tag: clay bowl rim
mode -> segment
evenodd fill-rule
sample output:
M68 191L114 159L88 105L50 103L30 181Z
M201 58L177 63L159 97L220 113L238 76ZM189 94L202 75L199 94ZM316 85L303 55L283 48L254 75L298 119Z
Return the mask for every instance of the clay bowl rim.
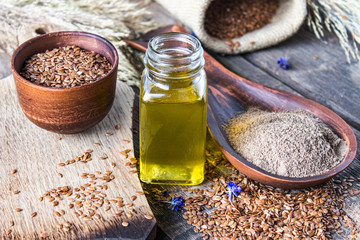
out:
M11 57L10 64L11 69L13 74L15 74L14 80L17 79L25 84L30 87L38 88L40 90L59 92L68 92L83 88L88 88L95 84L98 84L107 79L116 69L117 72L119 58L117 51L115 47L111 42L104 38L96 34L80 31L59 31L57 32L52 32L40 35L27 40L17 47L14 51ZM97 80L91 83L86 84L81 86L77 86L66 88L57 88L44 86L36 84L28 80L21 76L19 72L16 70L14 65L15 59L18 55L25 47L30 46L33 42L38 41L43 41L43 40L51 37L55 38L59 36L71 36L69 35L79 36L81 37L86 36L97 39L105 43L109 47L111 52L114 53L114 62L113 64L107 59L112 66L111 70L104 76ZM64 44L57 47L55 45L52 49L65 46L71 46L67 45L65 41ZM30 58L32 55L26 59L23 59L23 65L26 60ZM102 56L106 57L98 52L95 52ZM43 53L41 52L37 52L33 54L39 53ZM91 49L86 51L92 51ZM79 47L83 49L85 48Z

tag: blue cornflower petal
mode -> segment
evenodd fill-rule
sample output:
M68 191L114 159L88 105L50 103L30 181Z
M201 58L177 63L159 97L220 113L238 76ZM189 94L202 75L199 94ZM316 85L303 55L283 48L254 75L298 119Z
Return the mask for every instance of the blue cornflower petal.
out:
M174 197L173 196L171 201L167 201L167 203L169 203L173 205L171 209L172 210L176 209L174 210L178 211L179 207L184 206L184 204L182 196L176 198Z
M232 204L232 199L231 199L233 195L238 196L238 193L239 195L241 191L241 187L237 186L233 181L229 181L227 184L227 189L226 193L228 197L229 195L229 200Z
M290 68L290 65L287 61L289 60L286 58L280 57L280 58L277 62L277 63L279 66L281 68L285 70L286 70Z

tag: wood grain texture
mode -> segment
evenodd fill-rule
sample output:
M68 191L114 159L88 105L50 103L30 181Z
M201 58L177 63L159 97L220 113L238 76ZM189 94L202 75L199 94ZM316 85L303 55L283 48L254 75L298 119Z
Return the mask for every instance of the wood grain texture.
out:
M343 103L340 95L347 95L352 96L360 91L356 84L352 85L351 82L357 82L360 71L358 64L346 65L348 64L337 64L336 66L340 72L347 71L344 69L350 69L350 72L355 72L350 79L342 79L334 78L331 70L328 74L326 68L322 69L321 76L325 76L325 79L308 79L305 73L301 80L307 82L306 88L320 83L312 81L323 81L320 95L317 91L310 91L305 95L301 88L303 88L301 82L296 85L290 83L283 80L281 76L295 75L301 70L296 67L287 71L280 69L276 63L279 56L283 56L287 52L291 52L297 45L288 44L284 49L281 45L268 49L257 52L244 55L226 56L212 53L211 55L223 64L229 69L239 75L254 82L273 88L299 95L304 94L306 98L314 99L320 97L326 100L328 98L338 98L337 104L340 108L336 109L326 102L321 103L332 109L338 114L344 118L352 128L358 143L360 142L360 132L344 116L341 105L351 108L358 108L357 102L350 102L349 105ZM169 211L166 205L154 200L152 196L152 190L166 190L177 195L187 196L187 192L182 191L181 187L171 186L153 186L149 185L147 188L149 192L147 196L152 209L158 221L158 226L168 235L170 239L187 240L202 239L199 234L194 232L191 226L187 224L185 219L182 218L182 212ZM298 58L297 61L301 61L302 54L308 55L310 59L304 59L307 65L317 64L316 60L312 59L313 54L323 58L324 62L333 55L328 53L335 48L338 56L330 62L342 61L345 63L346 59L341 57L342 55L341 49L337 42L332 40L330 45L321 42L309 33L305 34L314 42L317 44L307 43L313 46L301 46L307 49L307 52L301 53L301 49L298 49L297 55L293 56ZM351 165L338 175L341 178L346 178L351 176L356 178L360 177L360 153L358 147L356 156ZM263 68L251 60L252 56L257 54L257 63L264 61L261 52L274 51L281 55L274 54L267 56L266 65L271 65L271 68ZM339 81L350 81L344 84L351 86L345 91L348 93L341 93L343 89L337 89L332 86L339 86ZM346 201L350 203L358 201L358 198L347 197ZM301 36L296 35L293 39L287 40L297 42L301 41ZM343 237L338 236L334 236L334 239L343 239ZM313 75L313 73L310 69L306 74ZM208 180L206 180L200 187L205 186ZM360 120L360 116L355 115L354 118ZM276 51L277 48L282 48L281 52ZM355 205L349 205L350 210L355 210L350 207ZM359 179L354 183L359 184ZM303 72L307 68L304 66ZM335 35L330 38L334 39ZM301 30L300 35L304 29ZM296 63L290 62L294 65Z
M351 125L360 130L360 109L357 103L360 102L360 79L359 75L360 63L347 64L345 56L341 47L337 39L334 35L329 35L325 37L326 43L315 38L314 34L308 31L305 25L295 36L274 47L243 55L244 56L225 56L217 55L217 59L223 64L239 75L255 81L265 81L271 86L277 82L294 90L303 96L319 103L329 108L338 114ZM286 71L278 67L276 61L281 57L288 57L291 68ZM257 71L249 71L241 64L245 61L252 64ZM269 77L261 77L257 76L259 70L263 71Z
M11 76L0 81L0 161L1 165L0 172L1 189L0 194L0 209L1 213L0 224L0 238L19 239L38 239L40 233L46 233L52 239L86 239L90 238L127 239L150 239L154 237L156 223L154 218L150 220L145 218L145 214L153 215L144 195L138 195L136 191L143 192L137 174L129 173L131 169L123 165L130 160L119 153L120 151L132 148L132 110L134 95L132 89L123 83L119 82L117 88L115 101L112 109L106 118L96 126L80 134L64 135L49 132L41 129L30 122L25 116L18 105L14 83ZM124 212L119 218L112 215L118 209L115 205L111 205L111 210L106 212L102 206L98 211L104 220L94 220L86 222L74 216L67 206L68 202L67 197L60 201L58 206L54 207L46 200L40 202L38 199L45 191L62 186L78 187L89 181L80 177L81 173L93 173L97 171L105 172L107 169L113 172L115 179L107 184L109 189L101 191L107 194L108 199L122 197L125 203L133 202L135 211L131 218L126 215L131 207L123 207ZM93 149L92 160L86 164L78 162L59 168L58 163L72 159L88 149ZM72 223L71 232L65 233L57 229L56 225L66 221ZM65 210L65 215L58 217L54 215L54 211L60 211L61 209ZM6 232L9 228L9 221L14 221L11 234L7 236ZM124 228L121 224L124 220L130 225ZM33 218L29 215L33 212L37 212L37 216ZM21 190L19 194L12 194L15 189ZM99 159L105 154L109 157L105 160ZM14 208L22 208L23 212L16 212ZM113 127L117 124L121 125L118 131ZM63 178L58 177L56 173L63 173ZM113 136L106 136L106 132L112 132ZM109 162L114 162L116 167L111 167ZM17 173L11 174L12 169L17 169ZM94 146L93 142L99 142L100 146ZM128 157L134 157L132 149ZM138 196L135 200L131 200L132 195ZM63 140L56 140L59 136Z
M208 83L207 125L212 135L216 140L223 153L232 164L236 168L242 173L252 179L271 186L289 189L309 187L317 185L326 181L345 169L353 160L357 149L357 145L354 134L346 122L328 108L314 101L287 92L281 91L250 81L239 76L228 70L209 54L204 51L205 67ZM270 173L249 162L234 150L228 140L224 127L230 119L241 113L245 112L249 107L255 107L267 111L274 112L286 110L303 110L317 117L334 130L335 133L346 142L347 150L345 156L340 163L329 170L315 176L298 178L282 176ZM169 32L179 32L186 33L185 29L178 25L170 25L149 32L143 35L141 40L126 41L128 44L138 50L145 51L147 46L146 40L151 38L159 34Z

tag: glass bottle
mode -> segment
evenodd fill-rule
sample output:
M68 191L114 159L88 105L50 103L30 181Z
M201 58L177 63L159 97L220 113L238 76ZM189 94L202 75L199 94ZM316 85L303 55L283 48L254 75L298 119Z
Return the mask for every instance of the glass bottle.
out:
M179 33L166 33L157 36L150 40L144 61L145 67L142 77L140 96L140 178L143 182L155 184L169 184L192 185L200 184L204 178L206 126L207 84L205 72L203 68L204 64L203 51L199 40L189 34Z

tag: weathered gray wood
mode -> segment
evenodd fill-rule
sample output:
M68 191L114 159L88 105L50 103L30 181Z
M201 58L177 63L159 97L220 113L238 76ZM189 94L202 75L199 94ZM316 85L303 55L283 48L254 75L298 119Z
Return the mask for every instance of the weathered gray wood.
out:
M241 56L219 56L218 59L225 65L231 65L234 72L241 75L245 72L248 79L255 81L262 78L258 78L256 71L252 73L244 69L240 63L245 59L250 63L299 93L305 97L316 101L328 107L338 114L350 124L360 130L360 108L357 106L360 101L360 63L347 64L345 56L338 42L337 38L333 35L328 35L325 43L319 40L304 26L295 36L276 46ZM288 57L292 67L287 71L279 68L276 62L281 57Z
M4 53L0 52L0 79L4 78L10 75L11 74L10 65L10 58L9 54Z
M336 96L342 94L343 88L338 89L339 85L346 86L345 91L351 96L359 92L356 75L360 75L360 71L357 64L349 65L345 64L345 58L341 58L343 52L334 40L331 47L337 49L336 53L338 62L343 60L344 64L335 65L338 72L346 72L349 68L353 72L357 73L346 79L333 78L333 70L328 72L330 68L324 63L316 70L317 74L314 74L316 62L323 58L325 63L328 57L335 57L331 51L328 51L328 45L319 41L312 35L307 32L307 36L310 40L306 43L296 43L302 41L302 33L300 32L295 38L294 43L283 46L283 45L244 55L228 56L213 55L228 68L241 76L253 81L260 83L273 88L282 90L301 95L320 102L324 105L331 108L336 112L347 120L349 124L360 121L360 116L356 116L356 111L347 119L343 116L346 116L348 109L358 109L356 102L351 102L350 106L345 103L351 99ZM181 240L190 239L201 239L199 234L195 233L182 217L182 212L169 211L166 204L157 202L153 199L151 191L158 189L163 190L165 189L177 195L187 196L187 193L181 190L181 187L171 186L157 186L145 185L149 192L148 199L154 213L158 220L159 227L172 239L177 239ZM316 52L319 59L314 61L312 53L315 51L307 53L308 57L308 63L301 68L297 67L297 62L291 62L294 67L290 70L286 71L279 68L276 61L287 52L301 44L301 48L311 48L307 45L316 42ZM359 149L357 155L353 163L342 173L338 176L345 178L351 176L356 177L360 177L360 170ZM286 78L289 76L293 77L301 74L297 72L301 72L304 83L300 82L294 83ZM356 124L352 124L358 143L360 140L360 133L357 129ZM266 52L271 51L265 58L267 62L265 64L261 52ZM354 198L347 198L347 202L354 202L360 199L356 197ZM301 49L297 51L298 61L302 60ZM326 99L337 98L336 104L332 101ZM326 76L327 82L323 80L320 76ZM277 51L278 47L282 51ZM344 111L343 107L348 107ZM338 107L341 111L336 111ZM268 68L262 67L263 64ZM322 95L318 93L321 90Z
M327 44L318 40L304 28L297 35L281 44L274 47L256 52L243 55L231 56L225 56L213 55L223 64L238 74L250 80L278 89L300 94L304 96L319 102L332 109L344 118L350 124L358 129L360 118L358 103L360 98L359 89L360 70L358 64L348 65L342 50L338 44L337 40L334 36L330 36ZM181 212L170 211L165 204L154 201L150 192L147 196L152 210L157 219L159 227L172 239L186 240L189 239L200 239L199 234L196 234L183 218ZM169 24L176 22L173 18L160 7L155 4L151 4L153 15L158 18L160 23ZM340 176L355 176L360 177L360 168L359 151L353 163ZM280 69L276 63L279 57L283 57L287 55L290 57L290 62L293 67L287 71ZM150 186L146 185L146 189L166 189L173 193L184 195L180 187L158 186ZM360 141L360 132L354 129L359 144ZM161 239L168 239L165 235L158 238ZM313 60L313 56L318 56L317 60ZM137 140L135 139L135 150L137 146Z
M187 192L182 191L181 187L173 186L156 186L146 185L145 189L149 190L148 200L153 211L158 220L159 227L172 239L182 240L191 239L201 239L200 234L194 232L191 227L187 224L185 219L182 219L182 212L175 212L168 209L166 204L160 203L153 199L151 191L154 189L166 190L177 195L188 196ZM290 92L301 95L301 94L280 81L241 56L219 56L214 54L215 57L220 60L225 60L226 66L233 71L236 70L238 74L246 78L273 88ZM356 158L350 166L338 176L345 178L351 176L356 177L360 177L360 170L359 149ZM359 143L360 141L360 132L354 128L353 130ZM348 198L347 201L351 202L358 201L358 198ZM173 232L176 227L177 233ZM183 230L179 233L179 229ZM341 237L336 239L342 239ZM206 186L206 181L204 183Z
M155 219L145 219L144 214L153 215L144 195L138 194L142 189L137 174L128 171L134 170L124 165L133 156L132 127L132 109L134 93L126 84L118 82L115 101L111 111L105 119L94 127L79 134L63 135L49 132L39 128L29 121L22 112L17 101L16 92L12 76L0 81L0 162L1 166L0 171L0 238L27 239L39 239L39 234L45 233L54 239L112 238L121 239L150 239L154 237L156 224ZM94 172L99 170L103 176L106 170L112 171L115 179L107 184L108 190L99 190L106 194L106 198L110 200L116 197L122 197L125 203L133 203L135 211L131 216L126 216L130 211L130 206L119 207L112 203L110 211L104 211L105 204L95 212L101 215L101 220L85 221L73 215L74 209L68 209L69 200L66 196L59 202L59 206L53 207L45 198L41 203L38 199L45 191L62 186L79 187L89 182L89 179L84 179L79 176L84 172L99 175ZM92 160L85 164L78 162L62 167L57 164L74 158L88 149L93 149ZM67 221L72 224L71 231L65 232L57 229L57 224L61 224ZM12 232L8 237L6 233L9 228L9 221L14 221L15 225L11 228ZM60 217L54 215L54 211L60 211L62 208L66 214ZM128 158L124 157L119 151L130 149ZM119 209L125 211L118 217L113 215ZM129 222L128 228L121 225L123 221ZM37 216L33 218L29 215L33 212L37 212ZM14 208L23 208L22 212L16 212ZM96 185L103 183L100 179L96 179ZM19 189L21 193L14 195L13 191ZM109 157L104 160L99 158L105 155ZM17 173L11 174L12 169L17 169ZM114 134L110 136L106 136L107 131ZM134 201L130 200L133 195L137 197ZM61 179L56 173L64 174ZM114 126L118 124L120 128L116 130ZM110 166L111 162L115 163L116 167ZM98 141L100 145L92 145ZM57 137L63 138L59 141Z

